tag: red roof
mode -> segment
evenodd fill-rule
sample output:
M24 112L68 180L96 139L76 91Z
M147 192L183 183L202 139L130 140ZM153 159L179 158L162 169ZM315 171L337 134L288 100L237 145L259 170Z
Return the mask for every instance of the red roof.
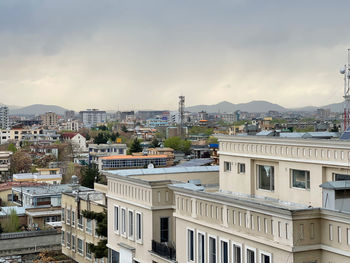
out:
M62 136L63 138L67 138L71 139L79 133L71 132L65 132L67 133L63 133Z

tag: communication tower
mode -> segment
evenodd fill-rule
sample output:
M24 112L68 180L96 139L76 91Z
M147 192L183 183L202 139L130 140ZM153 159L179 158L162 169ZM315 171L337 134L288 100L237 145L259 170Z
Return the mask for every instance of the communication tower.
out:
M343 131L347 131L346 130L350 125L350 49L348 49L348 63L344 65L344 67L340 69L340 72L343 76L344 74L344 104L343 123Z
M184 117L185 101L185 96L179 96L179 117L180 121L179 130L180 137L183 138L183 133Z

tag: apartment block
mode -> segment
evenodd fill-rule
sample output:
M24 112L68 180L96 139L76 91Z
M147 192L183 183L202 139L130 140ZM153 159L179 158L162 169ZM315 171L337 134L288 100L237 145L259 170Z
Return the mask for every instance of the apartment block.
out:
M106 112L107 111L101 111L97 109L88 109L85 111L79 111L80 117L85 127L92 128L90 127L95 127L102 123L106 122L106 117L107 119Z
M0 106L0 129L9 129L10 127L9 117L8 115L9 111L8 107L4 106Z
M95 262L102 263L107 262L107 258L95 258L94 254L91 251L90 244L98 245L96 244L104 238L98 235L96 231L98 226L96 220L88 219L83 216L82 211L92 211L98 213L103 213L106 209L106 197L104 193L90 189L90 191L84 192L75 191L71 193L66 193L62 194L62 252L76 262L83 263Z
M46 127L56 127L58 124L58 115L56 113L52 112L47 112L41 116L42 121L42 125Z

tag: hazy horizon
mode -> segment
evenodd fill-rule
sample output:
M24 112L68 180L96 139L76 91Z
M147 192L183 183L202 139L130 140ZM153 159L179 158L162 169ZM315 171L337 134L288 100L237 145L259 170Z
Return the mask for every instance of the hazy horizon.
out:
M346 62L350 39L347 29L347 11L350 7L350 1L296 1L217 0L185 1L155 0L145 1L79 0L75 1L3 0L0 4L0 91L0 102L9 105L27 106L33 104L57 105L78 111L88 108L97 108L105 110L152 109L177 109L179 95L186 95L186 106L205 104L210 105L226 100L235 104L258 100L264 100L289 108L297 108L305 106L322 106L342 101L343 89L343 79L338 71Z

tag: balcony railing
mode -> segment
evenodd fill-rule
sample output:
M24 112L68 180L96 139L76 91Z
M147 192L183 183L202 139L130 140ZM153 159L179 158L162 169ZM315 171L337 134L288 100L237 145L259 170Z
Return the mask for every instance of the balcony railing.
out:
M166 244L164 243L160 243L153 240L152 241L152 251L160 256L164 257L165 258L172 260L176 260L176 249L172 247L170 247Z

